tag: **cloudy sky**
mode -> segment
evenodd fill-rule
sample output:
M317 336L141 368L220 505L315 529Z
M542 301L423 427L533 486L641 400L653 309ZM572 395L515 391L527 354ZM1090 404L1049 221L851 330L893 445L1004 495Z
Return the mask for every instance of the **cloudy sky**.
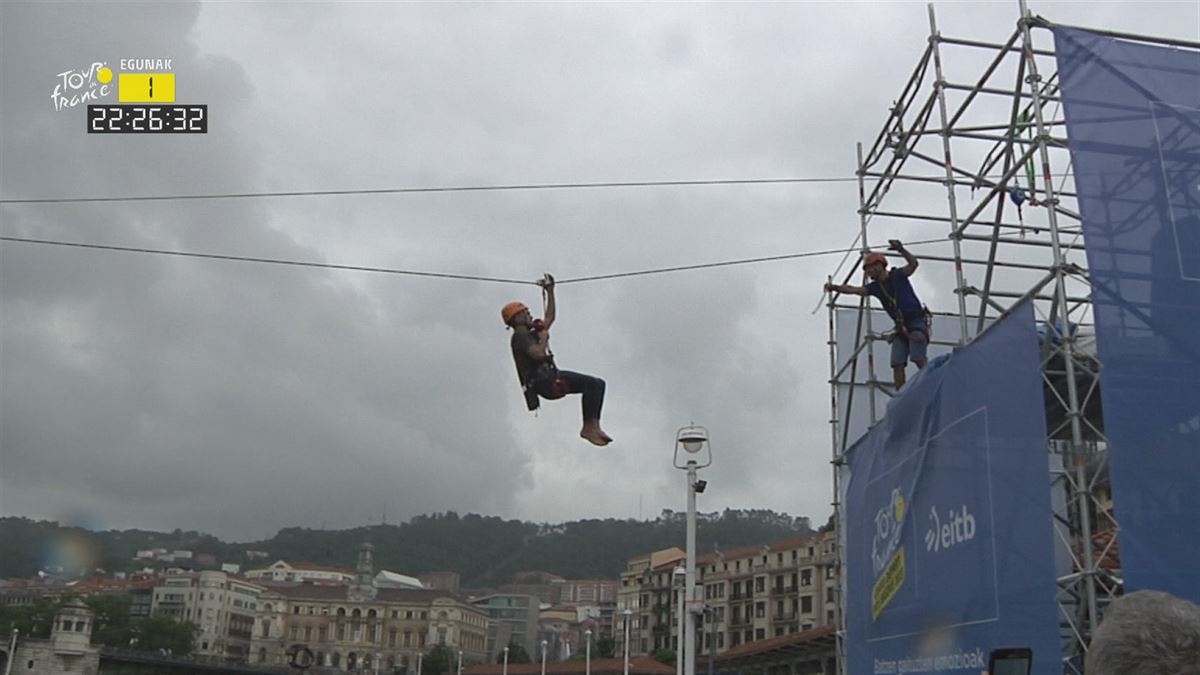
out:
M561 285L553 342L560 365L607 379L604 426L617 442L599 449L580 440L578 399L547 403L536 418L524 410L498 311L510 299L541 305L536 286L217 261L0 242L0 514L54 519L95 528L200 529L232 540L265 537L284 526L349 527L447 509L550 522L592 517L638 518L684 507L683 475L671 467L674 432L691 421L709 427L715 459L700 509L770 508L823 521L830 511L827 330L818 287L839 260L829 257ZM851 177L856 141L871 142L925 44L929 25L924 3L601 4L245 3L84 4L0 3L0 200L606 182ZM850 246L857 227L857 186L848 182L520 190L89 203L0 204L1 235L532 280L547 271L568 278ZM56 110L50 96L65 71L141 58L171 58L178 102L208 104L207 135L88 135L83 105ZM1200 40L1200 2L1033 3L1035 13L1065 23ZM938 3L942 33L993 41L1007 39L1017 17L1017 3ZM928 277L922 294L947 308L952 295ZM895 227L880 237L929 238L929 229ZM978 62L966 56L964 81L978 75Z

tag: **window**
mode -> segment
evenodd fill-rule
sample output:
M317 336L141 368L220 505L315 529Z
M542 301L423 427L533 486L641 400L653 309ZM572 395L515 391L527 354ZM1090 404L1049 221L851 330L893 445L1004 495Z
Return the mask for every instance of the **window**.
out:
M806 595L801 597L801 613L808 614L813 611L813 599L811 595Z
M394 628L389 629L388 646L392 648L396 647L397 635L397 630Z
M310 624L304 627L304 638L306 642L312 640L313 628Z
M812 568L808 568L800 571L800 586L811 586L812 582Z
M291 625L289 631L290 639L294 640L298 639L299 631L299 626L295 625Z
M781 636L785 633L783 627L776 627L774 630L774 636L777 637Z
M755 591L760 593L765 590L765 577L757 577L755 580Z
M328 633L326 625L320 625L318 631L318 641L323 642L327 640Z
M776 617L783 617L784 613L784 604L782 600L778 600L776 606Z
M755 618L761 618L765 617L765 602L758 602L755 606Z

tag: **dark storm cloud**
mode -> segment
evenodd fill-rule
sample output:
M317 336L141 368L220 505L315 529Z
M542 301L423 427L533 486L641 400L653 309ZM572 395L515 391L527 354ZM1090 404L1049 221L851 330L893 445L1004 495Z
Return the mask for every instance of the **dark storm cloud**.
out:
M228 537L259 537L285 525L344 526L450 508L534 519L651 515L683 504L682 476L670 466L674 431L691 420L710 427L716 460L700 508L769 507L824 520L830 498L825 310L810 314L833 258L563 285L553 344L563 366L601 375L610 383L604 423L618 443L598 450L579 441L577 401L548 403L536 418L524 412L497 308L514 298L539 307L537 288L93 252L4 243L0 250L0 512L45 517L88 513L94 525L206 529ZM871 141L925 43L928 27L924 3L658 4L4 4L0 5L0 193L6 198L563 182L852 175L855 141ZM858 228L854 183L541 191L0 207L4 234L528 279L550 270L563 278L847 246ZM80 111L53 112L49 97L56 73L100 59L173 57L180 99L209 103L212 127L205 137L87 136ZM1160 34L1197 23L1194 6L1113 4L1045 7L1065 20ZM939 5L943 31L994 41L1012 29L1016 5L1004 2ZM944 308L953 299L951 278L924 267L918 290ZM898 227L886 236L931 238L944 232Z

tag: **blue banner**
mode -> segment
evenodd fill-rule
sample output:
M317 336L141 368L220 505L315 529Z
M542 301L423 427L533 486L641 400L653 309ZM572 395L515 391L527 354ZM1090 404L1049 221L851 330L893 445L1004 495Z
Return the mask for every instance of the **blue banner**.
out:
M1056 28L1055 37L1061 87L1093 293L1105 431L1110 443L1110 471L1126 590L1159 589L1200 602L1200 419L1200 51L1126 42L1080 30Z
M850 476L845 497L847 588L847 671L853 675L892 673L968 673L976 675L987 667L988 652L997 647L1030 647L1034 654L1033 673L1061 675L1046 430L1038 344L1031 306L1023 305L964 349L930 363L892 402L885 418L848 451Z

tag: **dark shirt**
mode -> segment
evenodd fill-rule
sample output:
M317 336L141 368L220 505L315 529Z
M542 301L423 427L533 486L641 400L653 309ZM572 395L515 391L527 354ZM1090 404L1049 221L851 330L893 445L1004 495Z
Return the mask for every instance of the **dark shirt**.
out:
M888 314L897 322L912 321L923 316L923 305L917 297L903 268L892 268L883 283L872 281L866 287L869 294L879 300Z
M553 358L548 355L546 359L539 360L530 355L529 348L540 343L538 332L531 330L526 331L514 331L510 343L520 382L523 387L527 385L540 365L548 362L553 365Z

